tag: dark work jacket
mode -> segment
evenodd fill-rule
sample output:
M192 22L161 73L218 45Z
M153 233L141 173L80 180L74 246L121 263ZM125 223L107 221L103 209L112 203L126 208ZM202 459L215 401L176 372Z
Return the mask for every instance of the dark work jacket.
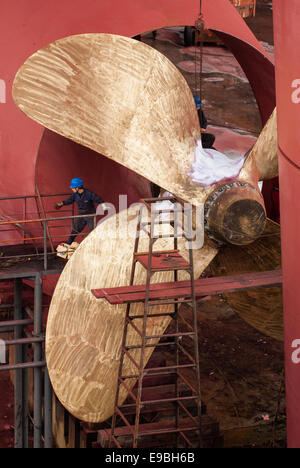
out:
M81 194L77 193L73 193L70 197L63 201L63 205L67 205L72 204L75 202L77 203L80 215L81 214L88 214L95 213L95 207L94 203L100 204L105 202L98 195L87 189L84 189L84 192Z

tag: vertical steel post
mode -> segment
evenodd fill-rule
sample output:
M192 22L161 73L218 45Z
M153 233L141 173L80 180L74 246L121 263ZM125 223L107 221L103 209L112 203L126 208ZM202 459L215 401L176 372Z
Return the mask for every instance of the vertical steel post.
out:
M27 197L24 197L24 219L26 222L27 218ZM23 242L25 245L26 237L26 232L24 229L23 234Z
M14 396L15 412L14 416L15 434L15 448L23 448L23 401L23 370L21 369L19 370L15 370L14 379ZM14 320L22 320L22 280L18 278L14 280ZM22 363L23 359L22 345L15 345L15 364ZM14 338L18 339L22 337L23 330L23 326L15 326Z
M178 400L180 396L179 382L178 367L180 363L179 354L179 342L180 340L178 335L175 339L176 347L176 363L175 392L175 396L177 400L175 403L175 425L177 430L179 428L179 424L180 412ZM175 204L174 213L174 250L177 250L178 246L178 237L177 239L178 233L178 208ZM175 332L177 335L179 332L178 304L175 302L174 307ZM174 273L174 282L178 282L178 272L175 268ZM179 432L176 432L176 447L178 447L179 439Z
M202 427L202 401L201 396L200 373L199 345L198 334L197 311L197 304L195 291L194 274L193 248L193 243L192 238L188 238L189 250L189 257L191 269L190 271L191 281L191 288L192 308L193 318L194 340L194 352L196 380L197 403L198 418L199 424L199 448L203 448Z
M44 384L44 389L45 387L44 394L44 448L53 448L52 422L52 388L50 380L47 366L45 367Z
M28 431L29 421L28 416L29 412L28 401L28 369L23 369L22 372L22 376L23 388L22 397L23 403L22 401L23 425L23 449L28 448ZM27 352L28 345L23 345L23 361L21 362L27 362Z
M149 299L150 285L152 274L152 262L153 246L156 240L155 236L154 227L155 222L156 214L151 212L151 223L149 243L148 265L147 270L146 285L146 289L144 307L144 313L142 329L142 335L141 352L139 362L139 376L137 384L136 416L135 421L133 440L133 448L137 448L138 444L139 425L141 408L142 392L144 373L145 349L147 341L146 337L147 331L147 327L149 308Z
M34 448L42 448L42 368L37 366L34 370ZM42 332L42 277L40 273L36 273L35 277L34 296L34 336L40 336ZM34 360L37 362L42 360L42 343L34 343Z
M47 263L47 221L43 221L43 236L44 254L44 270L46 271L48 266Z

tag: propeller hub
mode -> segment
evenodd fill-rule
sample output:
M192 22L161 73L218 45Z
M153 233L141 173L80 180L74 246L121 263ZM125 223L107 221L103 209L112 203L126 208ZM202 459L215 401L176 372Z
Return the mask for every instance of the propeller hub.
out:
M206 201L204 210L205 220L205 230L209 237L221 243L228 243L238 245L246 245L251 243L261 236L264 230L266 222L266 212L262 195L253 185L239 181L232 182L218 186Z

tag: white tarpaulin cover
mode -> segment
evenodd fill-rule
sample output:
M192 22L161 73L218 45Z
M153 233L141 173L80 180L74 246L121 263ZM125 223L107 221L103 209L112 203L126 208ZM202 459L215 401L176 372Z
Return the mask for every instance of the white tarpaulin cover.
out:
M244 164L244 157L239 155L234 157L217 151L212 149L204 149L202 146L201 140L198 140L195 152L195 160L192 166L192 171L189 175L193 181L206 186L211 185L221 180L230 178L237 177Z

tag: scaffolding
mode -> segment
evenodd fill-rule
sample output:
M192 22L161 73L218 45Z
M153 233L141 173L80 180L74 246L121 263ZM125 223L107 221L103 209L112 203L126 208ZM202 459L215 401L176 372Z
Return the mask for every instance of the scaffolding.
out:
M138 261L147 271L145 290L144 307L144 313L142 317L131 314L131 300L127 302L124 330L114 411L111 430L110 445L120 447L116 435L116 421L118 415L130 427L126 414L127 405L120 405L119 400L121 385L128 389L127 383L131 379L137 379L138 384L136 394L130 393L134 399L135 421L132 430L132 448L137 448L139 439L144 435L158 435L174 433L182 438L192 448L192 443L187 434L197 430L200 447L202 445L201 428L201 407L199 362L196 305L196 299L194 289L194 272L192 248L192 239L182 234L187 240L189 248L189 263L179 253L176 232L155 236L155 227L161 226L165 223L173 227L176 221L177 212L182 213L182 209L172 211L174 217L173 221L161 221L160 216L165 210L153 210L152 208L156 202L161 202L161 198L141 200L147 207L151 215L151 221L143 222L142 218L143 208L140 209L134 250L130 286L134 285L135 272ZM164 337L172 341L163 343L168 346L175 346L174 361L171 365L144 369L146 361L145 352L149 347L154 349L157 345L156 341L161 340L163 335L147 336L148 319L157 318L157 314L151 314L150 309L155 306L166 306L173 305L173 312L160 312L159 316L170 316L175 323L175 331L167 333ZM171 300L159 299L153 300L149 298L151 279L152 275L157 272L173 272L175 283L178 279L178 273L182 269L190 275L191 295L182 300L175 298ZM144 376L165 376L166 374L175 376L174 389L171 394L161 395L159 399L143 399ZM168 427L142 427L140 421L142 408L149 406L170 404L173 416ZM180 329L178 307L183 302L191 305L193 312L193 326L186 330ZM155 242L162 236L174 238L174 250L157 251L153 250ZM146 231L149 238L149 251L141 253L138 248L141 231ZM140 345L128 345L127 338L129 326L139 336ZM186 369L192 370L195 374L195 388L189 383L182 373ZM134 365L133 375L124 375L124 361L127 357ZM183 341L187 337L193 340L193 350L192 355L184 348ZM191 408L187 409L186 405L192 401L196 409L196 416L191 414ZM179 418L182 410L189 420L184 422ZM136 325L136 320L142 319L142 331ZM134 359L132 352L140 351L139 359ZM188 361L182 364L182 354ZM183 395L182 386L185 386L185 394ZM167 201L174 201L172 197L167 199Z
M169 234L155 235L155 226L171 222L157 219L164 210L152 211L148 206L163 199L154 199L140 200L146 204L151 212L151 221L143 222L140 210L137 226L137 232L134 250L130 284L126 286L92 290L93 295L99 299L105 299L111 304L126 304L126 310L120 356L120 361L111 429L106 431L109 447L123 448L120 439L124 442L124 438L130 439L130 447L137 448L143 437L148 436L176 434L175 446L179 448L183 445L190 448L203 447L202 403L201 401L196 302L205 300L209 297L227 291L235 291L281 284L281 271L264 272L234 277L204 278L195 281L193 267L192 238L183 234L188 242L189 262L179 253L176 236L174 231L174 249L166 251L154 251L153 246L158 238L173 237ZM161 366L145 367L146 362L145 355L146 349L171 346L174 362ZM171 391L170 386L157 390L157 395L148 395L143 383L145 378L170 375L174 377ZM148 319L169 316L172 320L174 325L172 330L160 335L147 334ZM156 407L158 412L170 411L168 421L145 424L141 424L141 417L149 407ZM174 271L174 282L151 283L152 273L159 272ZM136 263L141 264L147 271L145 284L134 285ZM145 231L149 237L149 250L145 252L138 252L140 231ZM179 309L179 304L190 304L192 312L192 323L188 323L181 315ZM144 303L144 314L131 313L131 305L135 303ZM178 270L184 270L190 274L190 280L178 281ZM134 332L139 344L128 342L128 329ZM122 388L128 392L128 400L123 403L120 394ZM175 310L163 312L163 306L173 305ZM132 371L125 371L125 358L131 365ZM159 312L151 313L152 306L160 306ZM186 341L191 339L193 343L192 349L186 346ZM138 382L132 391L132 380ZM189 371L189 379L184 375L184 371ZM137 326L136 321L143 322Z
M95 228L97 215L96 213L83 215L75 215L74 210L74 205L72 205L71 210L67 209L66 215L52 216L53 211L45 209L45 201L60 198L68 194L48 194L46 195L16 196L14 197L0 197L1 213L9 211L9 215L0 215L0 234L1 238L0 243L0 260L13 262L21 259L34 261L43 258L44 266L44 271L48 270L49 259L56 256L56 250L54 246L70 235L71 229L71 224L75 219L82 218L93 218ZM9 204L5 210L5 203L22 204L17 208L13 208L20 210L13 213ZM79 233L78 236L82 238L86 236L86 233ZM28 209L30 202L32 207L30 212ZM9 234L14 232L14 238ZM22 233L16 237L17 232Z
M43 281L49 275L59 275L64 267L65 261L55 256L49 250L47 224L48 220L73 219L72 215L59 218L41 218L29 221L43 223L42 252L38 251L33 261L17 264L13 263L4 269L0 269L0 281L9 281L13 286L13 304L0 304L1 311L12 310L12 315L6 314L6 319L0 322L0 332L10 333L8 339L1 340L6 349L14 347L14 361L0 364L0 371L14 372L15 447L51 448L54 443L52 429L52 402L53 395L45 359L45 331L43 327ZM133 258L134 266L137 261L146 267L148 280L146 285L133 285L134 274L130 286L93 290L94 295L98 298L104 298L112 304L127 304L130 312L130 304L137 302L148 302L147 316L140 319L145 320L150 316L149 305L168 303L175 305L171 316L175 322L175 329L161 337L149 337L153 339L162 338L157 347L165 346L168 340L172 340L171 346L182 347L182 338L193 339L196 327L192 325L192 330L177 330L176 319L179 304L194 301L194 297L200 301L215 294L282 285L282 276L280 270L223 277L202 278L184 281L177 278L175 270L185 268L191 272L192 258L189 263L179 256L176 242L172 252L154 252L150 242L150 250L141 254L136 247ZM79 446L81 433L85 430L86 438L105 445L114 432L114 439L126 435L134 436L137 443L142 433L167 433L169 429L159 423L153 423L150 429L138 421L137 415L144 413L147 403L133 394L131 402L125 411L125 419L133 415L136 421L113 429L103 428L93 430L63 411L64 421L68 420L69 439L74 447ZM153 406L155 398L160 409L170 403L175 409L175 427L176 423L176 406L182 408L181 397L200 402L200 394L197 390L189 388L189 381L177 381L177 389L186 393L179 395L173 382L171 394L166 398L160 396L160 392L170 391L170 384L156 387L153 399L153 389L137 388L141 398L149 392L148 405ZM202 405L200 413L191 412L189 407L184 411L190 421L197 422L192 430L213 439L218 429L203 413ZM174 271L174 281L166 283L149 283L153 267L158 268L162 265L164 270ZM23 286L29 282L33 287L33 312L23 306ZM174 431L189 446L193 443L185 433L190 428L180 421ZM32 377L33 404L31 409L29 403L29 381ZM147 335L142 331L140 335L142 343L141 351L145 352ZM137 378L142 383L144 366L137 362L137 368L141 370ZM27 238L21 245L22 249L32 248L31 241ZM190 358L190 367L194 369L198 359L196 354ZM124 345L124 355L131 354L128 346ZM134 328L134 321L128 316L128 325ZM148 376L157 371L147 369ZM32 428L33 440L28 435ZM3 222L14 225L16 221ZM18 258L18 254L7 257ZM179 368L175 362L176 374ZM140 227L147 229L141 222ZM199 424L199 414L201 421L201 428ZM192 392L187 396L187 390Z
M62 270L44 271L32 271L24 272L11 271L6 273L0 273L0 281L13 281L14 289L13 320L0 321L0 332L9 332L14 336L2 341L6 349L14 345L14 363L0 364L0 371L14 371L14 410L15 414L14 421L14 448L29 448L29 426L31 422L33 429L33 448L51 448L53 443L52 438L52 391L44 355L44 345L45 337L42 323L43 307L42 303L43 291L43 277L47 274L59 274ZM34 308L33 313L23 307L22 300L22 290L24 281L34 282ZM29 369L33 370L33 417L29 409ZM33 355L29 356L28 346L33 347ZM33 326L32 334L27 333L28 326Z
M53 194L55 195L31 196L0 197L1 213L7 212L12 205L17 212L10 211L10 215L1 215L0 228L1 239L0 258L0 283L10 286L13 297L13 304L1 304L0 336L5 337L1 342L1 351L0 372L13 372L14 402L14 448L52 448L53 444L52 427L52 389L45 359L45 331L43 327L43 280L49 275L60 275L66 263L63 259L57 257L53 244L60 238L51 234L51 230L55 224L61 231L68 229L71 221L81 216L75 216L73 206L71 215L54 217L45 210L42 198L62 197L67 194ZM24 284L31 284L33 291L32 309L23 305ZM31 232L30 226L34 226L34 236ZM92 216L96 223L96 214L84 216ZM36 216L37 212L43 216ZM32 395L29 389L33 389Z

